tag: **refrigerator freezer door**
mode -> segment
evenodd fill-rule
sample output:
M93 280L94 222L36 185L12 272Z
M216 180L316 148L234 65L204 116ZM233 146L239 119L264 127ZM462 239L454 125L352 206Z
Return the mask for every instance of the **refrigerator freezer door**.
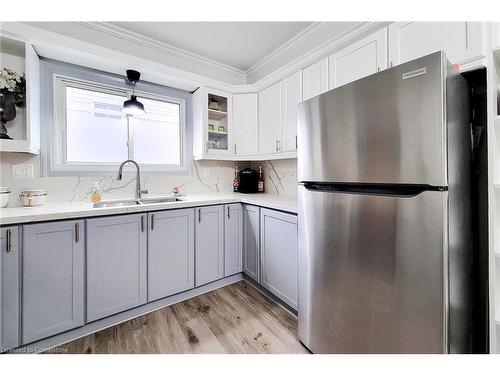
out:
M444 89L445 57L439 52L378 73L325 93L300 104L298 111L298 181L426 184L436 186L447 186L446 175L446 130L444 119Z
M447 192L425 191L413 197L380 196L311 191L299 185L299 338L313 353L443 353L447 351L445 313L447 309L447 269L442 265L446 263L446 208Z

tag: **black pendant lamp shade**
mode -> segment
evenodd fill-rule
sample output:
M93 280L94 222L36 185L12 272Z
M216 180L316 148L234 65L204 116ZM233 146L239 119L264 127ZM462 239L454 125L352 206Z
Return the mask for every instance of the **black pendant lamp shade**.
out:
M136 83L140 80L140 72L133 70L126 70L127 78L132 84L133 91L130 99L125 101L123 107L121 111L127 115L138 116L143 115L146 113L144 109L144 105L138 101L136 96L134 95L135 87Z

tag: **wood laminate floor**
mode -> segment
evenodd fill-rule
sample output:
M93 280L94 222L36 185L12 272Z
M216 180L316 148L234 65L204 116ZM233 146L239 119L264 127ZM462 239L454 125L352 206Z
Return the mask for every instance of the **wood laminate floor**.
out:
M76 340L61 346L52 352L81 354L86 353L204 353L208 354L231 353L309 353L297 339L297 319L275 303L264 296L246 282L242 281L237 283L173 305Z

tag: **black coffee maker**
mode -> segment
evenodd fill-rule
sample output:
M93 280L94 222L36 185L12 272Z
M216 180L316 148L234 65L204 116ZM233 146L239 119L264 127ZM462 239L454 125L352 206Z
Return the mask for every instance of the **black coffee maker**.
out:
M239 193L258 193L258 172L250 168L245 168L239 172L239 178L240 182L239 187Z

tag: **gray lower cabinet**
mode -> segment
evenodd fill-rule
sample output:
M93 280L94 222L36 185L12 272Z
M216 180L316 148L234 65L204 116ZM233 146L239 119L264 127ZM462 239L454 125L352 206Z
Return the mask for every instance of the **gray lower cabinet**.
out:
M260 208L252 205L243 205L242 208L243 236L243 272L248 276L258 282L260 282L260 256L259 252L260 244Z
M242 205L238 203L236 204L229 204L224 207L225 212L224 227L224 235L225 239L224 244L224 258L225 262L224 267L224 276L228 276L242 272Z
M22 343L26 344L80 326L84 324L84 221L65 221L27 225L23 226L22 277Z
M126 310L147 303L147 219L146 214L131 214L127 215L99 218L87 219L87 321L91 322Z
M207 206L196 209L195 220L195 284L197 287L222 278L224 277L224 206L218 205L216 206Z
M267 289L293 308L297 310L298 282L298 257L297 222L297 216L277 211L266 209L261 209L261 265L262 269L261 284Z
M184 209L151 213L148 216L149 227L148 232L148 301L156 300L190 289L194 288L194 208Z
M0 353L16 347L20 345L19 332L19 304L20 292L19 288L20 284L19 279L19 258L20 254L19 243L19 227L15 226L0 228Z

